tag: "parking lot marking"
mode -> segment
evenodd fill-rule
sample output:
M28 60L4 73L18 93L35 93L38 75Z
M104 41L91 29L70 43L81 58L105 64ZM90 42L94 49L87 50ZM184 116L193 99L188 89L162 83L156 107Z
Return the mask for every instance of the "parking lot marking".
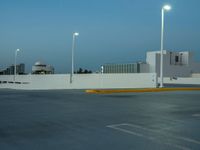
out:
M97 94L105 94L120 93L137 93L152 92L164 92L179 91L200 91L200 87L176 87L170 88L170 87L168 88L143 88L135 89L137 88L133 89L89 89L85 91L86 93Z
M185 137L175 136L171 134L163 132L161 132L157 130L150 129L142 127L143 126L127 123L123 123L119 124L116 124L105 126L119 131L126 133L141 137L151 140L157 141L158 140L154 137L147 136L145 135L140 132L141 133L136 132L126 129L123 128L123 126L133 127L131 128L135 129L136 128L141 130L153 133L158 133L160 135L166 135L166 134L172 138L187 142L200 145L200 142L196 140L189 138ZM177 148L184 150L190 150L189 148L181 146L182 145L172 144L168 142L164 142L164 144L170 145Z
M191 116L196 117L200 117L200 114L194 114Z
M118 130L129 134L136 135L137 136L146 138L151 140L155 140L156 139L152 137L148 137L140 133L138 133L125 129L120 128L119 126L122 126L122 124L120 125L110 125L106 127L112 128L116 130Z
M172 137L177 139L184 140L184 141L194 143L200 145L200 141L198 141L194 139L189 138L181 136L175 136L169 133L167 133L168 135ZM161 132L158 130L156 130L145 128L141 126L127 123L127 124L124 125L131 126L136 128L140 128L140 129L152 132L156 132L162 134L167 134L162 132Z

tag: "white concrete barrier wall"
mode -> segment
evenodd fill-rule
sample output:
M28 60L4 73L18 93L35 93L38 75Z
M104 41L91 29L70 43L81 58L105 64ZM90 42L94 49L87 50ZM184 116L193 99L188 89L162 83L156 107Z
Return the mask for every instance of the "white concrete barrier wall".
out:
M169 84L185 84L188 85L186 84L200 85L200 77L184 77L186 78L180 77L182 78L178 77L177 79L168 78L164 78L164 83Z
M193 73L192 76L194 78L200 78L200 73Z
M126 88L152 88L157 86L157 78L155 73L136 73L132 74L75 74L72 79L72 83L70 83L70 74L65 74L43 75L20 75L16 76L16 81L22 83L24 84L4 83L0 83L0 88L22 89L38 90L43 89L105 89ZM1 75L0 78L0 82L5 81L12 82L13 80L13 76L11 75Z

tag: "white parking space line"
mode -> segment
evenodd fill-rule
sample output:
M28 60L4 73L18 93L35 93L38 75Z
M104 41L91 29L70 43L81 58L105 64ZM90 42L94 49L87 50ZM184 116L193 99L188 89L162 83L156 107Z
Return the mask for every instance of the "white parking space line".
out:
M114 124L106 126L106 127L114 129L125 133L132 134L132 135L148 139L148 140L152 140L158 142L159 142L156 137L148 136L147 136L139 131L135 132L128 129L124 129L123 127L132 127L134 129L138 129L143 131L147 133L157 133L158 135L165 136L169 136L171 140L172 139L176 139L182 141L200 145L200 142L196 140L190 138L179 136L175 136L171 134L170 134L167 132L160 132L159 130L155 130L146 128L139 125L132 124L128 123L123 123L119 124ZM169 145L177 148L183 150L189 150L191 149L180 145L170 143L170 142L165 141L163 144Z
M111 128L112 128L116 130L117 130L130 134L137 136L146 138L151 140L155 140L156 139L152 137L148 137L140 133L138 133L125 129L120 128L120 126L123 126L125 124L122 124L118 125L111 125L105 126Z
M160 134L166 134L173 138L180 139L181 140L185 140L183 141L194 143L200 145L200 141L198 141L194 139L189 138L181 136L175 136L169 133L164 132L160 132L160 130L155 130L142 127L142 126L131 124L127 123L129 124L125 124L125 125L134 127L135 128L139 128L146 131L159 133Z
M200 117L200 114L194 114L191 116L196 117Z

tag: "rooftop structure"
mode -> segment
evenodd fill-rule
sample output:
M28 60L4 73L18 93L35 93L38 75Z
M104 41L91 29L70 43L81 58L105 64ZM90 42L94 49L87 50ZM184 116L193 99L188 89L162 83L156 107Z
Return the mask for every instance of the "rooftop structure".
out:
M39 61L35 63L33 67L32 65L32 74L54 74L54 67L49 65L47 65L43 63L40 61Z
M179 52L175 52L163 50L163 73L164 77L188 77L192 76L193 73L200 73L200 63L193 62L192 53L188 51ZM158 77L160 76L160 51L150 51L146 53L146 62L142 62L126 64L106 64L101 67L101 72L104 73L157 73Z
M147 73L148 71L148 64L147 64L144 62L136 62L138 63L134 63L120 64L106 64L101 67L102 71L100 72L105 73Z
M164 50L163 57L163 73L164 77L189 77L193 74L191 73L200 73L200 63L198 63L194 62L192 55L192 53L188 51L176 52L168 51ZM149 72L152 72L150 73L156 72L159 77L160 75L160 51L149 51L151 52L147 52L146 59L147 64L149 64Z

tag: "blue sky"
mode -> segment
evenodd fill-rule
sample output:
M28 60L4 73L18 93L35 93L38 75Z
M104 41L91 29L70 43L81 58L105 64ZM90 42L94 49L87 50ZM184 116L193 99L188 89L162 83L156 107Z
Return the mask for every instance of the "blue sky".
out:
M14 51L18 48L22 49L18 56L18 62L22 62L26 64L26 71L30 72L32 65L39 60L54 66L57 73L63 73L70 72L71 58L72 32L78 31L80 35L77 39L75 54L75 67L76 71L80 67L90 69L94 71L98 70L102 64L109 63L123 63L139 61L145 61L145 54L148 50L160 50L160 29L161 7L165 4L171 4L172 10L165 15L165 41L164 48L168 50L179 51L190 50L194 52L194 59L200 62L200 14L199 12L200 0L170 0L166 1L162 0L0 0L0 67L1 69L14 63Z

